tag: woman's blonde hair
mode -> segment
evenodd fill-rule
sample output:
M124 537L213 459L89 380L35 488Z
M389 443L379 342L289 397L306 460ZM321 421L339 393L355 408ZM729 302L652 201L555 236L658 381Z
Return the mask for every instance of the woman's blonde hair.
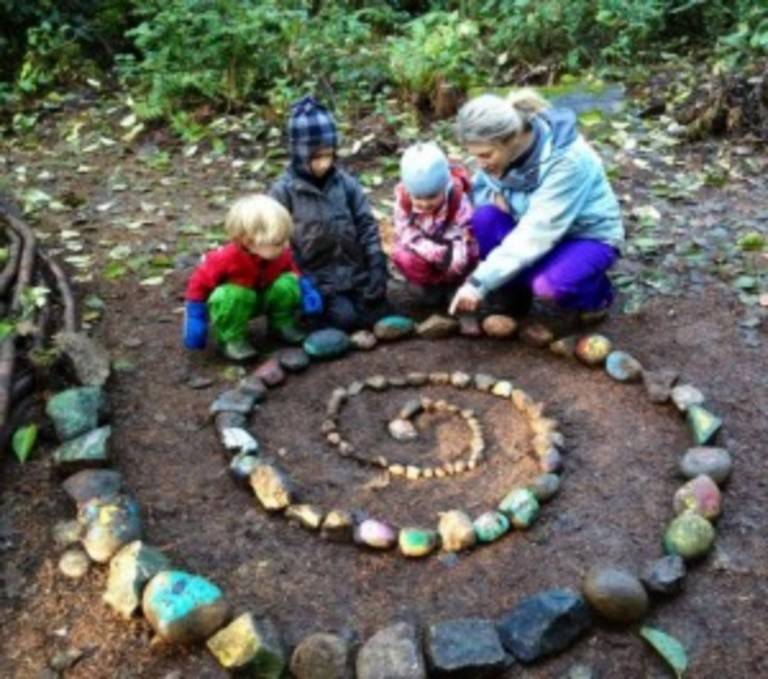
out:
M550 107L550 103L530 87L510 92L505 98L494 94L483 94L467 102L459 111L456 125L458 138L464 143L481 142L493 142L505 139L521 132L529 126L530 122L536 115Z
M228 212L225 222L226 233L231 240L239 244L262 245L278 245L287 242L293 234L294 227L292 217L283 205L266 194L254 194L237 199Z

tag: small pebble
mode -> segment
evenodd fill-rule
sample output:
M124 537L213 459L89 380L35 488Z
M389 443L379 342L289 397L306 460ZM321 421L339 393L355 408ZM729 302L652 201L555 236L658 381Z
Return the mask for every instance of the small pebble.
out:
M717 447L701 447L690 448L680 461L680 472L687 478L692 479L704 473L717 483L721 484L727 480L731 473L733 465L731 456L726 449Z
M610 377L620 382L634 382L639 380L642 375L642 365L634 357L627 353L622 351L613 351L607 356L605 367L606 371Z
M275 387L281 384L285 381L285 374L276 358L271 358L264 362L254 370L253 375L258 378L269 387Z
M418 438L418 431L411 421L407 419L396 418L388 423L388 430L391 437L398 442L405 442L412 441Z
M656 403L664 403L669 400L672 388L678 377L678 373L671 369L663 369L654 371L643 370L642 376L645 388L651 402Z
M499 380L495 384L491 390L491 394L504 398L511 398L514 387L510 381L504 380Z
M479 319L475 316L465 315L459 316L459 332L462 336L471 337L479 337L483 334Z
M642 582L650 591L662 594L672 594L678 592L683 586L686 570L683 559L677 555L673 555L660 558L649 564L641 577Z
M436 531L420 528L407 527L400 530L398 538L399 547L402 554L407 557L414 558L420 558L428 555L436 548L438 541Z
M485 392L490 392L496 383L496 378L488 374L478 373L473 376L474 387L478 390Z
M483 319L481 326L487 336L501 339L511 337L515 332L517 328L517 323L514 318L499 314L492 314Z
M560 486L560 477L556 474L552 473L548 473L537 476L528 487L539 502L546 502L557 494Z
M389 382L385 376L381 375L373 375L366 378L365 383L368 387L376 391L383 391L389 386Z
M554 340L554 334L552 330L543 324L539 323L533 323L524 326L520 332L520 337L522 341L531 346L538 348L543 348L549 346Z
M353 347L362 351L368 351L373 349L377 345L378 341L372 332L365 330L361 330L354 333L350 336L350 340Z
M576 357L586 365L593 367L602 365L612 350L612 342L606 337L599 334L591 334L582 337L577 341L575 351Z
M67 577L73 579L80 579L86 575L90 567L91 561L86 553L83 550L79 549L70 549L64 552L60 558L58 566L61 573Z
M451 382L452 386L459 388L465 388L469 386L472 382L472 378L469 374L460 371L456 371L451 374Z
M703 517L693 512L685 512L674 519L669 525L664 535L664 546L667 553L679 555L686 561L702 558L711 548L715 539L715 531L711 523Z
M716 483L709 476L701 475L689 481L676 491L674 498L674 510L678 514L691 510L709 520L713 520L719 516L722 510L722 496Z
M671 398L676 407L681 413L685 413L691 405L702 405L705 400L704 394L694 386L686 384L674 386L671 392Z
M556 355L567 358L574 358L576 355L576 346L578 339L576 336L567 336L553 341L549 346L549 350Z
M605 618L611 621L621 623L628 623L636 621L642 618L648 610L649 600L646 592L640 580L632 574L625 570L611 567L595 567L588 572L582 583L582 592L591 606Z

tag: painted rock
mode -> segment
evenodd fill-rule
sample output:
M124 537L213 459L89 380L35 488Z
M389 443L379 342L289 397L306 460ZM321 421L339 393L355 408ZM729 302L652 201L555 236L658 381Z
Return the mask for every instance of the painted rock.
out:
M388 430L391 437L399 442L403 442L412 441L418 438L418 431L411 421L406 419L396 418L388 423Z
M127 544L140 538L141 530L140 511L137 502L128 496L122 495L109 500L93 499L83 505L78 514L78 520L83 527L82 543L90 558L99 563L107 563L117 551Z
M456 319L438 314L434 314L416 326L416 334L426 339L438 339L448 337L453 335L459 330L459 323Z
M464 372L460 371L454 371L451 375L451 385L457 388L463 389L468 387L472 381L472 377L468 374Z
M605 336L598 334L591 334L582 337L576 342L575 353L577 358L584 364L592 367L602 365L612 350L612 342Z
M289 480L285 473L274 465L262 461L253 471L250 477L250 484L258 500L267 511L282 511L291 504L293 490Z
M105 421L108 414L108 408L105 394L101 387L95 386L73 388L60 392L49 399L46 405L46 414L52 419L58 438L62 441L66 441L91 431Z
M576 346L579 338L575 336L567 336L554 341L549 345L549 349L553 354L567 358L574 358L576 355Z
M303 371L309 366L310 362L309 357L304 350L300 348L293 347L280 350L277 355L277 359L282 369L291 373L298 373Z
M291 674L297 679L353 679L351 651L349 642L340 636L326 633L315 633L303 639L296 648L291 658L290 667Z
M354 516L351 511L335 509L329 512L323 521L321 531L322 536L326 539L335 542L352 542L354 535L354 527L355 523Z
M256 676L262 679L280 679L283 675L286 663L284 650L276 628L269 618L256 618L250 613L245 613L235 618L231 623L214 634L206 643L209 650L224 668L234 673L250 676Z
M388 523L374 519L366 519L356 526L354 533L354 539L356 543L376 549L381 549L385 550L394 547L398 540L398 535L396 530Z
M692 511L710 520L717 518L722 510L722 496L717 485L709 476L699 475L685 484L676 491L674 498L674 510L678 514L688 511Z
M505 514L510 520L514 527L522 529L530 527L539 515L539 504L535 496L532 491L526 488L520 488L513 490L505 496L499 505L499 510Z
M83 550L75 548L65 551L61 556L58 563L59 571L66 577L74 580L78 580L84 577L90 568L91 560Z
M482 329L486 335L496 338L507 338L512 336L515 332L517 328L517 323L514 318L505 315L497 314L493 314L484 318L481 325Z
M531 346L538 348L543 348L548 346L555 340L553 331L545 325L540 323L532 323L524 326L520 332L520 337L522 341Z
M334 328L327 328L311 333L304 342L303 347L304 351L311 357L317 359L330 359L338 357L346 353L349 349L351 345L350 339L348 335L342 331Z
M120 493L123 487L123 481L120 473L110 469L86 469L68 477L62 484L62 488L73 501L78 508L85 503L92 499L97 498L105 500L111 499Z
M457 552L470 548L475 545L477 539L471 519L465 512L458 510L451 510L441 514L438 526L438 530L443 550L450 552Z
M229 467L230 472L236 480L242 483L249 482L251 475L258 465L262 463L262 459L259 456L244 452L239 452L232 457Z
M108 464L110 460L110 454L108 444L112 431L110 426L105 426L90 431L66 442L54 450L52 456L56 470L62 475L66 475L80 471L84 469L102 467Z
M313 530L319 529L323 520L323 513L320 508L310 504L299 504L297 505L291 505L286 509L285 514L287 519L296 521L303 527Z
M477 618L466 618L441 622L429 626L426 637L426 652L431 670L434 676L449 677L472 677L472 679L483 679L498 676L506 665L506 656L494 623L490 621Z
M539 456L539 468L543 474L559 473L563 467L563 461L561 453L556 448L551 448L546 452Z
M423 557L429 554L436 548L438 540L437 534L433 530L411 527L401 528L398 537L398 542L401 553L407 557Z
M642 366L639 361L628 353L616 350L611 352L606 358L605 369L609 376L620 382L635 382L642 378Z
M415 399L410 399L403 404L398 414L399 418L407 420L411 419L422 411L423 407L420 399L414 398Z
M233 412L247 415L252 411L255 404L255 398L252 393L239 389L233 389L221 393L210 406L210 412L215 415L220 412Z
M589 603L601 616L613 622L628 623L641 619L647 611L649 602L647 594L639 579L627 571L621 569L609 567L595 567L588 572L582 583L582 592Z
M682 384L674 387L671 392L671 399L680 412L686 412L691 405L702 405L705 400L704 394L694 386L686 384Z
M481 515L474 520L473 526L478 543L490 543L500 538L510 530L510 522L506 515L497 511L490 511Z
M641 577L643 584L652 592L663 594L672 594L678 592L683 586L686 570L683 559L677 555L671 555L660 558L654 561L647 566Z
M404 316L396 315L392 315L383 318L374 325L373 332L377 339L381 341L392 341L404 338L412 334L415 329L415 325L412 319Z
M358 350L367 351L372 350L377 345L378 341L373 333L367 330L361 330L354 333L350 336L350 340L353 347Z
M170 568L170 563L166 556L158 549L149 546L140 541L134 541L124 547L114 556L110 562L106 591L103 596L104 601L125 619L130 619L141 604L141 593L146 583L159 572Z
M539 503L545 502L555 496L559 490L560 484L560 478L557 474L551 473L547 473L537 476L528 487L536 498Z
M259 443L248 431L242 428L234 427L222 429L219 433L220 440L225 450L231 454L244 453L250 455L254 455L258 453L259 449Z
M480 322L476 316L468 315L463 315L459 317L459 332L462 336L471 337L480 337L483 333Z
M556 589L540 592L522 601L499 620L497 627L503 646L519 660L528 663L563 650L577 640L592 625L592 612L583 597L573 591Z
M664 403L669 400L672 388L678 378L677 371L670 369L662 369L654 371L643 370L642 376L645 388L651 402L656 403Z
M685 512L674 519L669 525L664 535L664 547L668 554L677 554L687 561L703 557L713 545L715 537L715 531L711 523L703 517L693 512Z
M694 441L697 445L702 446L707 444L714 440L722 425L722 421L715 415L703 407L698 405L692 405L687 408L688 418L688 422Z
M218 587L203 577L176 570L165 570L155 575L144 590L142 601L143 614L159 636L170 643L189 644L205 640L221 627L229 614L229 607Z
M248 424L248 417L241 413L227 411L223 411L216 414L214 418L215 427L220 436L223 430L229 428L246 428Z
M279 362L276 358L270 358L262 363L255 369L253 374L261 380L267 387L274 387L282 384L285 380L285 374Z
M416 629L411 623L400 622L378 631L362 645L356 660L356 679L426 679L427 673Z
M491 394L504 398L511 398L514 387L512 383L506 380L498 380L494 385L491 390Z
M680 461L680 470L684 477L691 479L704 473L720 485L727 480L732 470L732 458L726 449L717 447L702 447L690 448Z

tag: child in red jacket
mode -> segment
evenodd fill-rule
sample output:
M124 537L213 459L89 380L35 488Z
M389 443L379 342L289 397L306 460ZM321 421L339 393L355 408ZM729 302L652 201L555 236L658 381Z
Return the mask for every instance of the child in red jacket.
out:
M255 316L266 314L273 332L288 343L299 343L304 337L295 324L295 314L300 305L305 313L321 313L322 307L321 298L308 278L301 277L288 245L294 228L291 216L277 201L265 195L252 195L236 201L227 214L225 225L229 243L206 254L189 279L185 296L184 345L192 350L205 348L209 318L216 338L228 358L239 361L254 357L257 352L248 339L248 321Z

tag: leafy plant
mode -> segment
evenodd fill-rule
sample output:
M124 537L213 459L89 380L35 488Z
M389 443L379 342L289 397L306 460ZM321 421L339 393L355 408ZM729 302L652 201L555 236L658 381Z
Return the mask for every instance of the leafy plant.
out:
M12 440L12 448L18 460L23 463L27 460L33 449L37 438L38 429L37 425L33 423L20 428L14 433Z

